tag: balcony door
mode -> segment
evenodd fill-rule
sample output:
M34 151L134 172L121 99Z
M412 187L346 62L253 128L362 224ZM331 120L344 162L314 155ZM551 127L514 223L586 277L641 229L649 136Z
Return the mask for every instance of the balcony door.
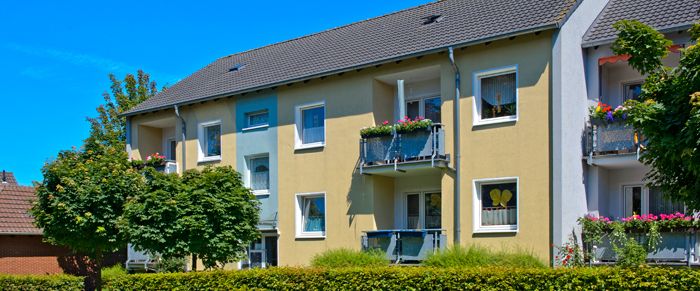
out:
M623 187L623 213L626 218L635 214L639 215L646 214L653 214L657 215L662 214L672 214L678 212L684 213L685 209L684 204L680 202L672 201L665 197L659 189L653 188L648 188L641 185L628 185Z
M427 97L410 100L406 101L406 114L409 118L414 119L421 117L432 120L435 123L441 123L441 98L438 96L430 96L432 97Z
M432 191L430 192L414 192L406 193L404 201L405 217L405 224L407 229L441 229L441 193L438 191Z

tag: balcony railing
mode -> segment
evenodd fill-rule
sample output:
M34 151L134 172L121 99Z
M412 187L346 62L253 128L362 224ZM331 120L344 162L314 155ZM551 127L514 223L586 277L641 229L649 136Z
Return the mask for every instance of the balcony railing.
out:
M387 259L393 263L416 263L425 260L429 254L445 248L447 243L447 239L443 229L407 229L403 230L386 230L366 231L362 238L362 246L363 250L371 250L375 249L384 253Z
M633 127L620 122L605 123L599 122L593 124L590 129L587 140L587 150L586 154L591 157L596 156L622 154L639 154L640 146L640 142L643 143L640 136Z
M445 134L441 124L434 124L430 129L417 131L406 133L397 133L387 136L360 139L360 169L367 167L392 165L396 168L400 163L405 163L421 161L431 161L431 166L435 166L435 162L441 160L448 160L445 151Z
M157 170L162 172L166 174L175 173L177 173L178 169L177 163L174 161L166 161L162 166L156 167Z
M699 237L700 233L693 229L689 230L685 230L661 232L661 242L655 250L647 254L647 262L656 264L683 265L696 265L700 264L700 258L697 253L700 242ZM617 260L617 256L612 247L609 237L607 235L603 237L602 242L596 244L587 242L584 236L584 244L588 250L592 255L590 264L601 264L612 263ZM642 243L647 239L646 233L630 233L629 236Z

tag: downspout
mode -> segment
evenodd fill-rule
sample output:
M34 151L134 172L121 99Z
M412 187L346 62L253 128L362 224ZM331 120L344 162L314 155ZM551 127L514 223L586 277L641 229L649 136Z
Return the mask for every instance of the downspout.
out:
M454 245L460 245L461 228L460 219L460 199L461 179L460 175L461 171L460 166L460 161L461 157L460 150L460 88L461 76L458 68L454 60L454 52L453 47L449 47L449 58L455 77L455 93L453 103L453 125L454 145L453 143L455 177L454 180L454 188L453 192L454 196L453 200L454 214Z
M181 173L185 173L183 172L187 169L186 166L186 123L184 119L180 114L178 105L174 105L174 110L177 117L180 120L181 124L181 128L182 156L182 164L181 169L182 169Z

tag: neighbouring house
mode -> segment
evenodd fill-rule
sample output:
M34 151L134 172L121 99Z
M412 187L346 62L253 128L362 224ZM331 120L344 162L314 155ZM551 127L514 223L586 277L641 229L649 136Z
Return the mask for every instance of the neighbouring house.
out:
M607 157L589 153L582 140L588 139L588 107L599 99L598 74L615 77L617 68L601 68L625 63L611 62L597 64L602 55L611 56L609 45L615 36L605 19L617 9L630 9L630 16L639 8L659 1L551 0L443 0L220 58L127 112L127 150L131 158L140 159L157 152L167 152L177 172L209 165L234 165L263 206L259 226L263 237L248 248L248 260L238 263L237 268L308 264L314 255L333 248L380 248L395 262L419 262L431 251L455 244L528 249L544 260L553 260L552 244L561 245L576 226L576 219L592 210L611 209L620 203L606 200L609 194L591 194L591 181L607 181L614 169L637 167L633 181L640 181L644 168L634 159L608 169L596 160ZM372 127L402 122L396 130ZM432 120L407 124L405 118ZM676 1L670 6L689 5L690 1ZM601 183L592 187L609 191Z
M0 175L0 274L55 274L59 273L78 274L86 274L87 267L82 256L76 255L67 248L53 245L43 241L42 230L33 225L33 219L29 213L31 202L36 199L34 187L18 185L13 173L3 171ZM106 265L111 265L123 262L125 255L118 253L106 259Z
M627 100L639 98L641 87L645 77L630 67L627 62L628 56L615 56L610 47L617 36L617 31L611 26L618 21L625 19L641 21L664 33L672 41L671 52L663 61L666 66L678 66L681 49L691 44L687 30L700 19L700 2L693 0L658 1L652 0L610 0L587 30L581 41L582 50L567 58L560 75L554 75L565 80L566 84L562 89L562 98L555 98L553 114L554 122L553 164L554 242L561 245L577 226L576 219L587 214L605 216L613 219L646 214L668 214L687 211L682 203L670 201L657 189L646 187L644 177L651 169L638 161L639 155L643 154L644 138L632 128L623 124L619 118L611 121L590 118L589 108L601 102L608 105L614 110ZM700 241L695 233L683 231L664 232L661 246L657 252L649 255L648 259L663 263L699 264L700 260L696 252L700 247ZM614 261L614 254L609 247L597 246L597 261Z

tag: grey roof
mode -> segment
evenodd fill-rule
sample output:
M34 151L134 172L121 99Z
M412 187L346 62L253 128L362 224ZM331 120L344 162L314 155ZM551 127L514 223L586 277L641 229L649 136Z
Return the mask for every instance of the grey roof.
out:
M651 26L660 31L669 31L679 29L686 29L699 20L700 1L696 0L610 0L610 1L587 31L583 38L583 47L589 47L604 44L612 43L617 35L617 31L611 26L616 22L623 19L632 20L637 20Z
M436 51L452 45L466 45L511 36L516 34L555 28L562 23L577 4L577 0L444 0L419 6L298 38L223 57L208 65L125 113L127 115L167 108L177 104L185 104L242 93L372 65ZM432 15L442 15L441 19L435 23L423 25L424 18ZM245 65L242 69L232 72L228 71L237 64Z

